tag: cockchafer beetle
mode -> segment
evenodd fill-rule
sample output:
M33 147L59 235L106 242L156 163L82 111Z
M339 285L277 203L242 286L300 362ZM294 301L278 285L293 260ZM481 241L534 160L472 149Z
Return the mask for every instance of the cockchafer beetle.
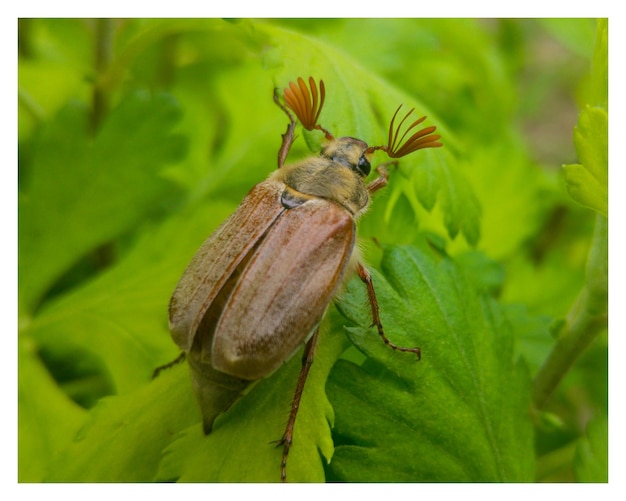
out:
M286 481L286 465L302 391L313 360L320 321L346 273L354 270L366 286L374 325L385 343L393 349L420 354L419 348L405 348L395 345L386 337L379 317L377 300L370 274L362 264L351 259L356 239L356 220L367 208L371 194L387 185L388 173L384 164L375 169L379 176L367 185L364 180L371 170L370 158L375 151L382 150L392 158L400 158L419 149L442 146L433 126L416 131L405 141L407 134L427 117L418 119L399 137L402 126L413 110L409 111L395 128L399 106L390 122L388 144L370 147L363 141L350 137L337 138L317 123L325 98L325 83L320 79L319 89L311 76L308 87L301 77L284 90L284 105L275 90L274 99L290 120L278 153L278 169L251 190L234 213L205 241L186 269L169 302L170 334L183 353L175 362L188 358L194 389L202 411L204 432L208 434L217 415L226 410L250 383L273 373L305 343L303 361L286 429L279 445L283 446L281 480ZM319 156L286 165L285 160L293 142L296 124L292 110L305 129L322 131L326 140Z

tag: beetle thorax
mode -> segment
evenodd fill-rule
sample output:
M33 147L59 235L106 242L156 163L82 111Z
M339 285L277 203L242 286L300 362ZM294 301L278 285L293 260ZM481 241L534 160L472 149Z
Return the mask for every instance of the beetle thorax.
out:
M362 141L352 138L340 138L331 140L322 150L318 157L314 157L286 166L274 172L273 177L281 181L298 192L329 200L342 206L356 217L365 210L369 202L369 197L364 178L369 172L369 162L364 155L368 145Z

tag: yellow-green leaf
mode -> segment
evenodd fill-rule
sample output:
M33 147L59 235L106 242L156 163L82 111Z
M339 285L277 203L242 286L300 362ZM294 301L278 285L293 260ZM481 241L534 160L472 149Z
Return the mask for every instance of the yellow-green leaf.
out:
M580 164L564 165L567 188L572 198L581 204L590 208L603 215L608 217L608 114L604 109L596 107L587 107L581 114L574 132L574 140Z

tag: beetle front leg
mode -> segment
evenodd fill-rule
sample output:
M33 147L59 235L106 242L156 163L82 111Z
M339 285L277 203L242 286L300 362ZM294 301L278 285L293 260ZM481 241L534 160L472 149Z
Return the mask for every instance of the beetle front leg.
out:
M359 277L364 283L367 289L373 320L372 326L376 326L379 334L385 344L391 348L398 351L415 353L419 361L421 357L421 351L419 347L412 348L408 348L397 346L388 339L384 332L379 313L379 308L372 280L371 275L367 269L359 262L356 270Z
M285 431L281 440L278 441L277 447L283 445L283 451L281 465L281 481L286 483L286 465L289 452L293 439L293 434L296 418L299 408L300 402L307 377L310 369L313 362L319 333L319 326L306 344L302 359L302 366L294 396L288 421Z
M388 162L381 164L375 169L380 176L367 185L367 189L370 194L373 193L386 186L389 178L389 172L387 168L388 166L392 165L397 167L399 161L393 160Z
M296 126L296 122L293 116L285 105L280 102L278 93L278 89L274 89L274 101L283 111L288 117L290 122L285 133L282 136L282 143L278 153L278 168L280 169L284 164L285 160L294 141L294 131Z

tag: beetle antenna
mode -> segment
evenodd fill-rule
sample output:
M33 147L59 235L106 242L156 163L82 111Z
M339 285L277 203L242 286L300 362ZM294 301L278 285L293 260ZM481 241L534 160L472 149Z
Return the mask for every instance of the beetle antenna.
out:
M404 123L414 110L414 107L403 117L398 126L394 128L396 118L402 106L400 105L392 117L389 128L387 145L369 147L367 151L371 153L377 150L383 150L392 158L400 158L420 149L436 147L441 147L442 143L438 141L441 136L433 133L436 129L436 125L424 128L416 132L405 141L407 134L415 127L425 120L426 115L414 121L405 131L399 139L400 132Z
M333 135L327 130L317 123L322 108L325 100L325 86L322 79L319 83L319 93L317 86L313 77L309 77L309 83L310 91L303 79L299 77L297 83L290 82L289 87L284 89L284 99L287 106L293 110L305 129L311 131L316 129L322 131L328 140L334 139Z

